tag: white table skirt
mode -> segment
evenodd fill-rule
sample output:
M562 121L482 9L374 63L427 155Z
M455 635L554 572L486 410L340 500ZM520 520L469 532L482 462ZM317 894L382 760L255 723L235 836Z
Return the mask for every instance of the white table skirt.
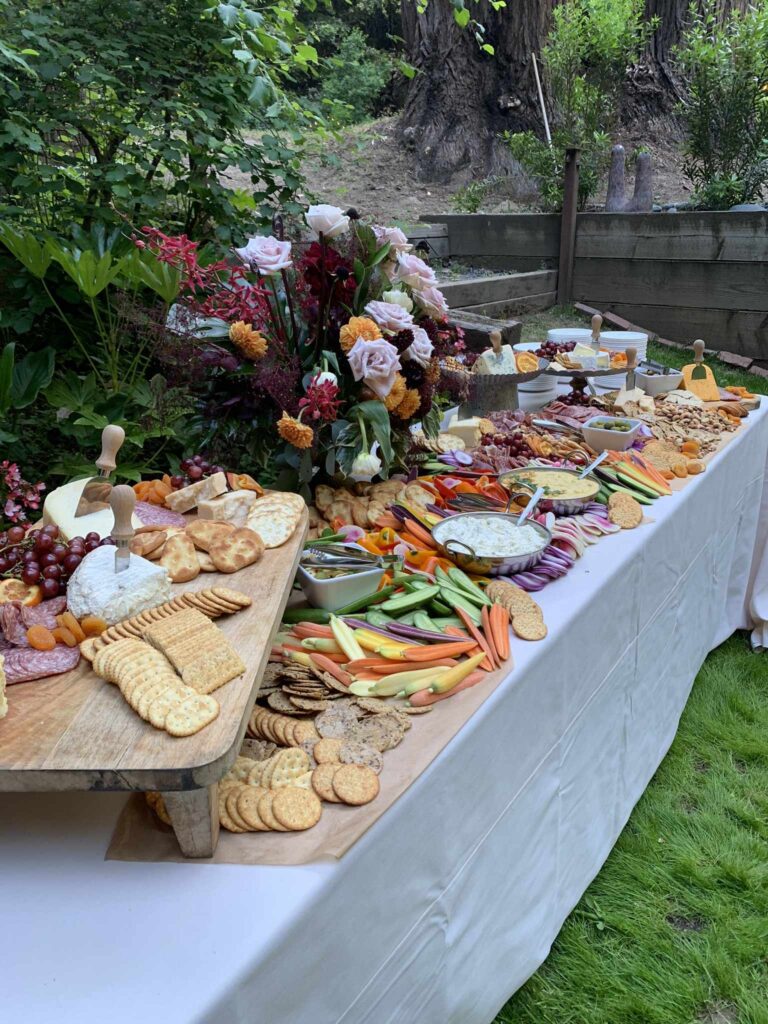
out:
M763 485L768 449L768 402L740 435L683 491L652 506L653 524L599 541L566 577L539 594L551 634L544 643L513 646L517 667L430 767L341 861L286 868L104 862L103 858L122 794L0 795L0 951L4 1016L29 1024L152 1021L221 1024L487 1024L509 995L541 964L564 920L602 864L675 734L692 682L707 652L740 627L750 626L751 595L768 595L768 493Z

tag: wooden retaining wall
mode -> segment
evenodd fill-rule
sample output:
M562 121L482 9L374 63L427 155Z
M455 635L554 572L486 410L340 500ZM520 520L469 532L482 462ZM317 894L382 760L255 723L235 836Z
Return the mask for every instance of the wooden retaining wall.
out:
M572 299L613 312L657 334L683 344L701 336L708 347L768 361L768 213L717 213L682 212L675 214L578 214ZM527 270L558 265L559 215L520 215L444 215L428 218L447 227L449 253L460 260L506 270Z

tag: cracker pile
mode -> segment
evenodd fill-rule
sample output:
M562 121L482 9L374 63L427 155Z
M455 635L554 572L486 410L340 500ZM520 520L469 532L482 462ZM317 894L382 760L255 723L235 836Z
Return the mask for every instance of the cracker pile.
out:
M528 593L515 585L502 580L493 580L486 588L486 594L492 600L502 605L508 611L514 632L520 639L532 641L543 640L547 635L547 629L541 608Z
M185 684L199 693L208 694L244 672L245 665L219 629L197 608L188 608L152 623L143 630L144 638L167 658Z
M229 521L198 520L189 523L186 528L146 526L138 529L131 542L131 551L151 561L158 561L166 570L173 583L189 582L203 572L233 573L258 561L263 555L265 544L260 535L248 527L237 527Z
M110 644L126 638L142 639L145 629L153 623L173 615L180 611L191 608L198 609L209 619L239 611L253 603L250 597L236 590L225 587L214 587L195 592L189 592L179 595L171 600L114 625L110 627L97 637L87 639L80 644L80 653L89 661L93 661L97 651Z
M610 497L608 503L608 517L610 521L624 529L633 529L640 525L643 519L643 509L634 497L624 492L616 491Z
M94 657L94 670L103 678L117 685L127 702L143 719L172 736L180 737L193 735L216 719L219 713L219 704L215 699L184 684L164 655L142 640L125 638L99 650Z
M246 527L257 533L266 548L276 548L287 542L293 534L299 523L306 505L302 496L289 492L273 492L256 499L251 506L246 517Z

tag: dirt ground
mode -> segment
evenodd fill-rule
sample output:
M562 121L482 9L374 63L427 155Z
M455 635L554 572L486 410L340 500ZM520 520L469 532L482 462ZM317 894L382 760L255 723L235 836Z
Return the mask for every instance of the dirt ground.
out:
M391 116L346 129L337 139L310 142L303 168L307 184L307 197L345 207L355 206L366 220L412 224L428 214L454 211L452 200L460 183L436 184L417 180L412 155L396 139L397 117ZM643 144L652 151L654 172L654 200L661 204L687 201L690 197L690 187L682 174L680 149L667 125L648 124L644 129L617 136L628 154ZM509 190L503 186L488 195L481 208L481 212L522 212L535 208L529 203L517 202L509 197ZM626 185L628 195L632 192L633 178L628 174ZM604 187L595 199L598 205L605 199Z

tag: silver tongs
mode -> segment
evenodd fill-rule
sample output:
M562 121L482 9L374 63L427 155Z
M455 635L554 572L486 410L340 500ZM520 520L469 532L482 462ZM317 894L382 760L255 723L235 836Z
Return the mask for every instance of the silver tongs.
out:
M328 568L345 568L363 570L378 567L382 564L380 557L360 549L352 549L340 544L325 544L316 546L310 545L305 549L301 557L301 565Z

